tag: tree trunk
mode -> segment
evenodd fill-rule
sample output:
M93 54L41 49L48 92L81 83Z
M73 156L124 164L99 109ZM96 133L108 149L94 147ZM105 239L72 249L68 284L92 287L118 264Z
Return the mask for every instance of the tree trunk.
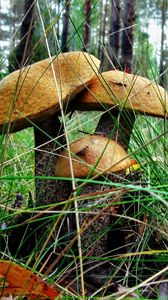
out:
M103 10L103 0L101 0L99 1L99 5L100 9L99 7L100 12L99 19L99 26L98 41L98 53L97 55L100 60L102 48L101 41L102 26Z
M103 68L105 64L105 54L104 56L105 50L105 43L106 27L106 21L108 6L108 1L106 0L105 4L103 4L103 6L104 12L102 16L103 20L102 21L102 25L101 30L102 28L101 37L101 53L100 58L99 58L101 62L101 66L100 67L101 71L103 71Z
M58 18L56 25L56 30L58 42L60 39L60 18ZM58 0L56 5L57 7L57 15L60 15L61 8L60 7L60 0Z
M136 0L125 0L125 7L124 12L125 10L124 19L124 26L122 38L121 58L121 63L122 69L129 73L130 73L132 68L133 52L133 41L134 43L133 36L134 30L135 16L135 12Z
M62 38L62 52L68 52L69 50L68 41L69 25L69 21L70 5L70 0L66 0L65 3L65 12L63 17L63 21Z
M120 40L119 42L120 34L119 32L120 28L120 0L112 0L112 15L111 20L110 37L109 41L110 45L110 58L111 60L110 65L110 69L117 68L118 68L119 64L119 54Z
M32 38L34 30L35 10L36 6L35 3L37 3L33 0L25 0L24 5L24 16L21 27L20 40L20 42L16 49L15 58L13 64L9 66L9 71L11 72L15 70L19 69L24 66L29 64L31 59L32 51Z
M84 51L87 51L87 48L89 44L90 38L90 21L91 5L91 0L85 0L85 19L84 30L83 37L84 47Z
M162 0L161 11L161 41L160 58L160 85L165 86L165 75L163 74L164 72L164 65L165 57L164 50L165 34L166 15L166 10L167 6L166 2L168 1Z
M106 21L107 13L108 5L107 0L106 0L104 8L103 22L102 33L102 49L101 56L100 61L101 59L101 63L102 67L104 64L104 60L105 56L104 54L105 48L104 50L105 46L105 42L106 30Z

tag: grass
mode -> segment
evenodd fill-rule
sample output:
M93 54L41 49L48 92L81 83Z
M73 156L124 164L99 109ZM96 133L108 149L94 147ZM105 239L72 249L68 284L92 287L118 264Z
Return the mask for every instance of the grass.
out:
M28 194L30 190L34 198L34 178L33 180L34 172L34 140L33 133L32 129L26 129L21 132L15 133L9 136L7 140L2 139L1 146L2 152L1 161L3 168L3 175L9 178L15 176L32 176L32 180L26 181L28 180L13 180L6 182L5 181L1 182L1 199L4 199L3 203L9 202L7 203L11 205L15 200L17 190L18 191L23 194L25 203L25 205L28 200Z
M107 260L115 271L110 277L111 281L116 280L123 286L130 286L131 281L137 286L143 286L143 282L153 276L159 273L168 260L167 245L168 234L167 230L168 226L167 201L168 196L167 173L165 166L164 146L166 137L159 138L164 127L164 121L140 116L136 121L130 144L130 152L134 154L141 166L141 170L140 183L132 185L130 178L132 175L134 184L134 173L129 173L127 177L123 182L119 176L120 182L110 182L106 178L102 181L95 181L98 186L111 189L116 187L120 189L130 188L131 193L126 193L118 203L125 208L121 215L117 210L114 202L114 212L118 217L112 217L116 220L110 229L107 225L103 232L94 233L93 245L90 245L91 249L104 236L108 234L109 230L116 230L115 227L125 226L129 227L127 241L128 244L126 253L115 258L117 251L115 248L108 256L96 258L91 256L87 257L83 254L83 264L84 266L89 264L91 268ZM66 200L63 204L64 208L60 214L56 213L59 209L58 204L54 204L54 208L52 214L47 214L45 209L52 208L53 205L40 206L35 209L36 213L44 213L37 219L33 220L34 212L34 208L28 208L29 192L30 190L34 198L34 148L33 133L31 129L11 135L5 146L4 165L4 173L1 179L1 205L0 222L5 221L8 227L7 231L1 233L1 244L5 243L5 247L2 253L2 258L12 259L8 243L12 234L17 234L21 223L28 219L27 224L24 229L21 245L26 245L28 236L33 236L34 232L39 229L43 232L40 239L36 244L35 248L31 250L30 256L21 259L31 265L35 258L34 268L41 271L43 273L45 269L45 259L53 261L57 252L67 247L67 243L71 243L71 233L60 234L64 216L70 214L75 213ZM63 278L65 279L70 270L74 269L80 285L80 277L78 257L73 245L69 244L68 248L56 270L52 275L52 280L57 282ZM88 119L88 113L80 114L76 113L71 119L67 119L68 129L71 141L78 138L84 134L76 131L77 123L83 132L93 132L95 127L94 114L89 114L89 122L92 117L94 125L87 127ZM94 204L100 197L105 199L110 196L105 192L99 196L90 194L86 197L93 204L92 207L86 207L87 214L94 214ZM17 191L22 192L24 199L23 210L16 209L10 211L10 207L14 203ZM133 237L134 243L132 244L129 234L133 234L135 223L141 232ZM85 208L79 205L79 211L84 212ZM98 209L101 210L105 205L100 203ZM139 296L144 288L139 288ZM33 231L29 231L29 227L33 227ZM76 299L69 294L70 299ZM73 127L77 133L77 136L73 131ZM41 244L45 246L41 250ZM103 295L102 290L102 298L106 299ZM116 298L115 294L111 299ZM155 142L152 141L157 137ZM147 222L145 219L147 215Z
M69 197L62 198L60 202L36 204L35 186L38 180L35 174L35 157L34 150L35 146L33 129L31 128L10 135L0 137L1 168L0 187L0 224L6 223L7 229L0 229L1 259L15 260L19 264L30 268L35 272L45 277L47 282L60 285L63 290L63 299L83 299L86 292L86 299L127 299L131 296L140 299L149 299L154 295L155 299L158 298L160 283L167 281L168 268L166 266L168 262L168 197L167 166L168 162L167 151L168 138L167 121L144 115L137 115L134 124L128 151L130 156L136 159L139 165L138 169L127 170L127 173L112 174L112 179L105 176L101 178L69 179L71 190ZM100 118L100 112L82 112L76 111L71 114L61 116L65 123L68 136L68 143L94 132ZM106 287L104 282L101 287L94 287L94 276L102 275L95 268L99 268L106 262L111 273ZM40 177L44 184L44 189L48 180L56 181L61 190L65 178L50 178L44 175ZM18 191L23 197L23 204L21 208L13 208ZM109 239L112 246L108 252L99 251ZM78 236L76 232L76 228L70 224L74 222L75 215L75 221L78 225ZM151 65L151 76L158 73ZM72 284L67 290L63 287ZM82 252L80 252L80 243L82 243ZM119 286L116 293L116 282ZM79 39L79 31L75 42ZM114 125L118 126L118 118ZM78 40L78 48L81 46ZM87 280L83 281L87 274ZM93 272L86 274L89 270Z

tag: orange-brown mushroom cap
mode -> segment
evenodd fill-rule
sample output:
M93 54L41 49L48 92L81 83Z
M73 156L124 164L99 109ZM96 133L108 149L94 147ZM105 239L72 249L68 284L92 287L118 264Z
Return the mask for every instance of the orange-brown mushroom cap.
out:
M97 135L89 135L74 142L70 146L70 151L72 162L74 177L82 178L86 178L90 174L94 175L103 173L105 174L109 173L118 172L126 169L132 165L135 161L128 157L127 152L116 142L105 137ZM56 166L55 171L56 176L63 177L71 177L71 171L68 151L64 150L61 155L58 159Z
M146 78L116 70L111 70L113 71L104 72L95 78L91 83L78 97L76 103L78 109L94 109L102 109L103 105L111 107L121 107L137 111L151 115L156 116L163 117L167 116L168 110L168 95L164 88L153 82L152 82Z
M25 67L6 76L0 83L0 132L3 125L10 122L15 124L15 130L30 126L29 119L34 122L41 120L46 119L55 112L60 111L60 102L65 106L68 101L74 98L74 96L82 90L87 84L91 82L98 70L100 62L97 58L87 53L81 52L71 52L67 53L61 54L56 57L52 57L52 64L49 58Z

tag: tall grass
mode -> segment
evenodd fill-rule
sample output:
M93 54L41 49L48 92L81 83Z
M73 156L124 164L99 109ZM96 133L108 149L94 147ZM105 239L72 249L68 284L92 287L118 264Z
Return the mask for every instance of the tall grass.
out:
M44 205L36 205L34 147L34 134L31 128L12 134L7 137L1 136L0 141L1 162L0 195L0 224L6 223L7 228L0 231L1 246L1 258L16 261L30 267L41 274L46 274L48 282L56 283L63 287L63 299L83 299L85 294L88 299L113 299L122 299L131 296L141 299L150 299L151 293L158 297L160 283L167 281L168 243L168 197L167 166L168 162L167 151L168 140L167 136L168 130L166 121L144 115L138 115L134 124L128 152L139 163L138 170L132 169L123 174L113 174L113 181L106 177L91 179L80 179L70 178L69 181L72 185L72 193L68 199L63 199L62 202ZM61 115L67 131L67 143L69 143L95 131L101 112L80 112L76 111L71 115ZM118 240L125 232L123 246L115 247L108 253L95 257L89 251L110 233L111 239L117 235ZM110 267L110 273L107 284L99 288L92 286L92 278L87 281L86 267L94 272L95 267L99 267L106 261ZM71 231L71 224L68 224L65 231L65 219L69 215L68 223L74 215L78 215L77 221L79 233ZM109 217L109 211L112 222L103 227L104 232L94 229L104 216ZM23 195L23 204L21 208L13 208L18 191ZM39 7L38 13L40 18L44 39L48 47L48 41L44 27L43 14ZM88 240L89 244L84 246L79 244L79 235L83 244L82 235L90 228ZM33 248L27 249L26 255L21 255L20 246L26 248L30 239L35 239ZM80 25L79 30L71 39L81 47ZM84 194L82 192L86 185L94 187ZM15 248L14 241L20 235L20 245ZM121 286L116 293L115 288L116 283ZM78 204L75 208L71 205L74 201ZM84 216L82 224L80 220L81 215ZM48 1L45 2L49 13ZM59 42L56 47L61 51ZM53 37L56 34L53 27ZM43 176L44 184L47 178ZM77 286L77 291L74 291L74 286ZM115 200L109 205L111 199ZM47 25L52 27L52 23ZM12 240L12 249L10 244Z

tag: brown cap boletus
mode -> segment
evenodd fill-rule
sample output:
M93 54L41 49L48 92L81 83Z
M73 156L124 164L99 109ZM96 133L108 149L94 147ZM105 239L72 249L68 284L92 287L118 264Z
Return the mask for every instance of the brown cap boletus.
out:
M111 107L118 106L150 115L154 116L163 117L167 116L168 110L168 95L164 88L146 78L116 70L111 70L113 71L104 72L95 78L87 88L78 96L78 100L77 102L78 108L83 110L102 109L103 105Z
M105 137L98 135L89 135L74 142L70 145L70 149L73 167L74 177L82 178L86 178L90 174L95 175L104 173L105 174L122 171L130 166L136 162L128 157L127 152L116 142ZM56 165L55 172L56 176L63 177L71 177L71 172L70 168L69 155L67 150L64 150L61 155L58 159Z
M74 98L75 95L79 93L82 89L92 81L99 69L100 62L96 57L84 52L69 52L52 57L52 61L48 58L23 68L8 75L0 83L0 132L4 124L13 123L13 131L30 126L29 120L35 122L42 121L48 118L56 112L60 110L60 101L65 106L67 102Z

